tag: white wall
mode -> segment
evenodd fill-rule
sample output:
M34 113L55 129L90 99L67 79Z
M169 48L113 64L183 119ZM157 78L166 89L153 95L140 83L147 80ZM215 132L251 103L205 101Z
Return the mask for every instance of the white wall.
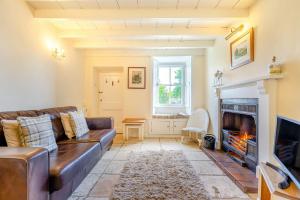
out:
M43 21L40 21L33 18L31 11L24 1L14 0L0 0L0 90L1 94L0 99L0 111L27 109L34 109L58 106L74 105L80 107L84 106L84 65L82 52L71 47L70 43L62 41L57 38L54 28ZM66 58L62 59L57 59L52 56L51 47L61 47L65 50Z
M136 106L139 105L149 105L150 97L149 82L150 84L150 72L148 67L151 63L150 57L119 57L109 56L105 57L97 56L91 56L87 55L85 59L85 70L86 74L85 83L85 104L88 111L88 115L93 116L99 116L98 109L97 86L98 69L102 67L107 67L112 68L116 67L119 68L123 68L123 75L124 85L123 83L124 91L124 98L123 100L124 114L129 117L148 117L151 107L143 106ZM127 70L126 70L128 66L147 66L146 77L146 90L131 90L127 89Z
M219 122L218 111L218 106L215 106L219 103L215 95L215 88L212 87L214 78L214 73L218 70L223 70L226 65L228 67L226 60L227 62L227 56L226 51L227 47L225 42L224 39L217 39L215 42L215 47L207 49L207 59L206 78L206 88L207 88L205 92L206 99L206 106L205 106L209 113L210 119L209 132L216 134L214 135L218 137L218 130Z
M204 55L192 56L192 85L191 92L192 96L191 100L192 110L194 110L198 108L204 108L205 106L205 102L206 98L205 94L206 80L206 55L202 54Z
M284 62L284 70L285 78L279 81L278 90L278 114L299 120L300 120L300 105L299 107L300 97L299 89L300 81L299 77L300 75L300 13L299 11L300 5L300 0L287 0L283 1L279 0L265 0L260 2L250 11L250 22L256 29L255 33L256 35L256 61L249 66L249 68L254 67L262 73L266 73L268 64L270 63L273 55L277 56L279 60ZM243 75L247 75L247 71L243 71Z
M299 13L300 4L300 0L260 0L256 5L251 8L249 20L250 25L254 27L255 47L255 61L252 63L234 70L230 70L230 58L229 45L230 41L225 41L224 38L219 38L216 42L214 47L207 50L207 89L206 94L207 96L206 105L209 110L212 123L209 130L217 135L217 122L215 106L216 100L214 96L214 88L211 87L213 80L213 74L217 69L224 70L224 83L226 84L238 81L265 75L269 74L267 65L271 63L272 56L276 56L279 60L284 62L284 78L278 82L277 114L300 120L300 95L299 91L300 79L299 80L300 72L300 11Z
M51 54L47 48L46 42L55 37L55 32L48 26L33 19L31 12L23 1L11 0L1 0L0 3L0 111L27 109L31 109L54 106L56 100L55 87L56 61L52 59Z
M84 67L84 54L81 50L77 50L71 47L71 44L65 42L61 42L66 53L66 57L63 59L58 61L58 64L56 78L56 106L69 106L71 105L76 106L79 108L84 108L84 72L85 74Z
M95 87L96 86L95 69L103 67L124 67L124 111L124 117L138 117L151 118L152 112L152 55L141 55L137 56L131 55L127 55L124 51L125 57L120 54L111 56L102 54L101 52L87 52L85 60L85 70L86 75L85 82L85 104L88 110L88 115L95 116L99 115L98 111L98 104L96 96L97 91ZM204 94L205 90L205 55L193 55L192 60L192 108L203 107L205 103L205 98ZM127 89L127 68L131 66L146 66L146 89L144 90ZM201 52L197 54L203 54Z

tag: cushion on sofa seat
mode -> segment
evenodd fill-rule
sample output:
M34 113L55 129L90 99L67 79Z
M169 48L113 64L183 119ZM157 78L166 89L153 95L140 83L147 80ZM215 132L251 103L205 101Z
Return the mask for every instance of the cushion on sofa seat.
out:
M2 123L5 139L8 147L20 147L24 146L24 142L22 137L21 136L21 131L22 133L21 127L17 120L1 120L1 125Z
M89 129L88 128L87 122L83 112L81 111L75 111L73 112L68 112L70 119L69 117L70 124L74 133L76 137L80 137L87 133L88 133Z
M40 115L44 114L48 114L51 115L51 119L53 128L55 135L56 141L64 140L68 138L67 137L65 134L63 126L61 120L60 113L65 113L78 110L77 109L77 108L73 106L69 106L65 107L61 107L51 108L39 110L36 112Z
M33 117L34 117L38 116L37 111L32 110L29 110L25 111L14 111L4 112L0 112L0 121L4 119L9 120L16 120L18 116ZM0 146L7 146L7 145L4 134L2 126L0 122Z
M78 138L73 138L69 140L60 141L59 143L61 144L68 143L75 143L94 142L100 142L102 151L104 151L108 149L111 143L116 135L116 133L115 129L105 129L101 130L91 130L86 134Z
M84 174L88 174L91 167L90 165L94 165L101 157L101 148L99 143L95 142L91 142L89 143L81 143L63 144L59 144L57 149L51 152L50 153L50 182L49 184L51 192L57 190L61 189L64 185L73 180L74 177L80 173Z
M18 117L17 120L18 121L20 125L22 130L20 135L22 139L20 140L24 140L24 146L29 147L42 147L48 149L48 151L51 151L57 148L57 145L55 139L54 134L50 117L51 116L47 114L36 117Z
M60 113L61 119L61 123L62 121L63 126L66 136L70 139L74 137L75 137L75 133L73 132L70 120L70 118L69 114L65 113Z

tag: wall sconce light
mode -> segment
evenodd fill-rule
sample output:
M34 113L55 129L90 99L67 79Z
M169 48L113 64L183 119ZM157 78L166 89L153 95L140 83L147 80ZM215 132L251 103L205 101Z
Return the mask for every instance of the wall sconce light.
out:
M228 40L234 35L242 30L243 30L244 26L242 23L239 27L235 28L233 28L235 27L231 28L231 33L226 36L225 39Z
M52 48L52 55L54 58L61 59L66 57L65 54L65 53L64 49L60 48Z

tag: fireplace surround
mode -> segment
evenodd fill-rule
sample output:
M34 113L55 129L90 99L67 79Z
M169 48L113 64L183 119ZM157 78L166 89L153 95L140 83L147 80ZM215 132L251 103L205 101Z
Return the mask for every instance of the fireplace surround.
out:
M277 82L285 76L282 75L264 75L256 77L247 79L239 81L226 81L225 85L219 86L214 88L214 94L208 104L210 112L211 122L211 130L216 137L216 149L222 149L222 121L221 102L227 99L257 99L258 103L257 110L257 116L259 116L258 122L256 125L257 133L257 146L259 147L257 150L258 154L257 158L258 158L257 166L261 162L267 162L276 163L272 153L273 151L275 134L277 107Z
M221 138L222 142L221 147L230 157L243 166L247 167L254 172L258 163L258 127L258 99L254 98L247 98L243 99L237 98L232 99L225 99L221 100Z

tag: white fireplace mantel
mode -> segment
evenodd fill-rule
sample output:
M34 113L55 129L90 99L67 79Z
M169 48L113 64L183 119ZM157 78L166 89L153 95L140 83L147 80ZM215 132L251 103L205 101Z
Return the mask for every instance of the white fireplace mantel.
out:
M268 89L268 84L284 77L284 76L285 75L282 74L278 75L270 75L262 76L244 80L241 81L228 84L219 86L214 86L215 90L215 95L218 99L221 98L258 98L257 96L261 94L266 94ZM232 94L227 94L229 93L234 93ZM226 97L229 96L231 97Z
M215 86L215 88L218 88L223 89L237 87L253 83L264 80L280 79L284 77L283 74L280 74L276 75L269 75L257 77L249 79L243 80L241 81L228 84L219 86Z
M221 136L221 109L220 107L222 99L233 98L257 98L259 103L258 108L258 144L259 148L258 152L259 162L263 161L274 162L272 154L273 150L274 136L276 122L277 106L277 80L282 79L284 75L267 75L237 82L216 87L215 86L216 107L217 115L219 120L219 126L216 134L218 139L217 144L220 149L221 142L220 140Z

